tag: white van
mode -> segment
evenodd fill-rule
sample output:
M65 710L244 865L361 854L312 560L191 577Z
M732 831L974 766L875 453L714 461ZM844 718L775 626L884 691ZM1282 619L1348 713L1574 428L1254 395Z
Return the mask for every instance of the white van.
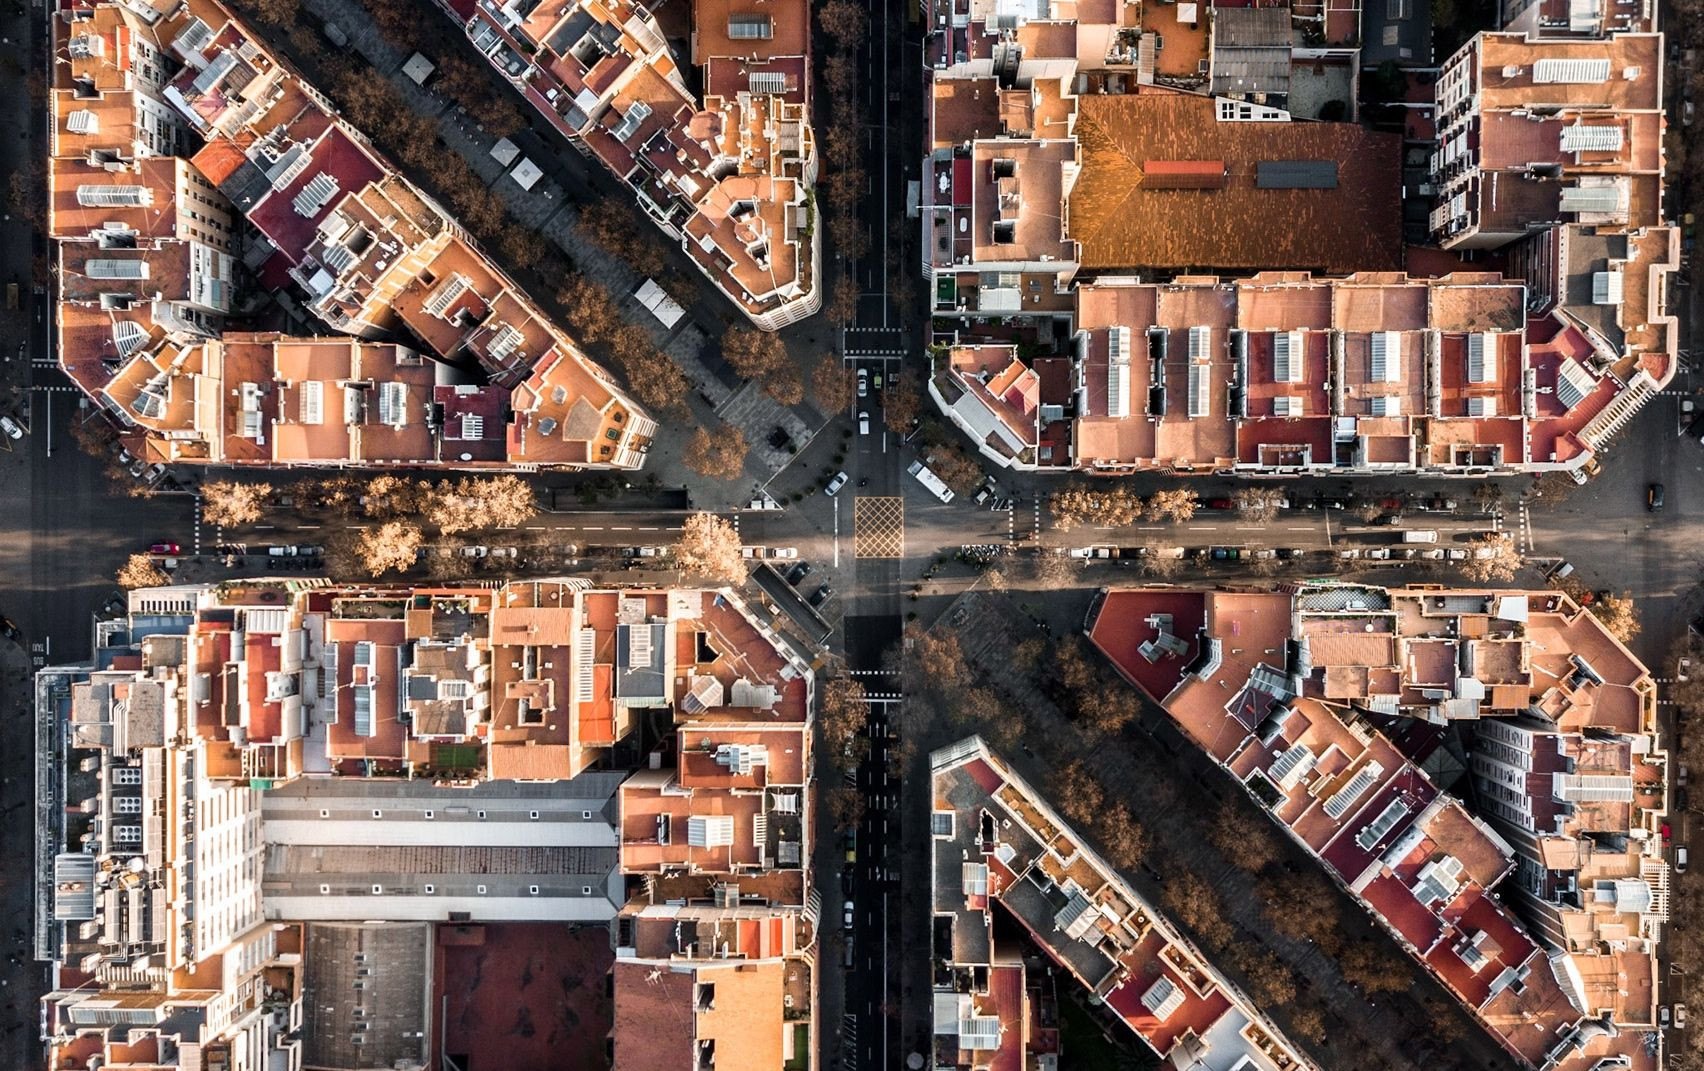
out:
M1402 532L1402 543L1436 543L1438 539L1438 532L1434 530L1417 530L1409 529Z

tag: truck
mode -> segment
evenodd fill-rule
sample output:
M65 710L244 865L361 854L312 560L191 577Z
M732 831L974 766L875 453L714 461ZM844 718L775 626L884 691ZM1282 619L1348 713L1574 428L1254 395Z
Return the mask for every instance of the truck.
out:
M911 463L907 471L944 503L950 503L954 497L954 492L920 460Z
M1410 529L1402 531L1402 543L1437 543L1439 533L1435 530L1417 530Z

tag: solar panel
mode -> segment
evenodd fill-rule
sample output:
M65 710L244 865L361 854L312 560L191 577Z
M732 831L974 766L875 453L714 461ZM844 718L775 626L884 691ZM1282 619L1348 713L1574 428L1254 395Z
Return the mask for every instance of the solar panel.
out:
M1283 417L1299 417L1305 415L1304 400L1298 396L1280 396L1273 399L1274 416Z
M1378 417L1395 417L1401 415L1401 398L1396 396L1376 396L1368 400L1371 415Z
M1606 82L1610 76L1611 62L1608 57L1598 58L1541 58L1534 63L1532 79L1535 84L1590 84Z
M1592 283L1592 300L1595 305L1615 305L1621 303L1623 296L1623 274L1618 271L1593 272Z
M339 193L340 185L336 177L324 172L319 172L298 193L292 202L292 207L297 214L310 219L326 206Z
M1401 381L1401 337L1398 332L1390 331L1373 332L1370 341L1370 378L1376 382L1393 383Z
M772 38L772 23L768 16L748 14L731 14L728 20L728 36L733 40L766 40Z
M1206 360L1210 358L1211 329L1206 326L1197 326L1189 328L1188 341L1188 358L1192 361Z
M1569 186L1561 188L1559 206L1563 212L1584 213L1615 213L1623 211L1623 188L1616 184L1592 186Z
M323 423L323 391L324 385L322 381L314 380L301 383L300 396L301 423L309 425L317 425Z
M150 277L149 262L139 259L122 260L118 259L97 258L86 261L83 274L89 279L116 280L144 280Z
M152 205L152 191L140 185L83 184L77 187L76 198L79 205L87 207L136 207Z
M1369 851L1393 829L1409 810L1407 803L1399 798L1391 801L1384 810L1357 835L1356 843L1364 851Z
M1324 807L1326 815L1333 820L1339 820L1384 773L1381 763L1371 760L1342 788L1327 800Z
M1491 417L1497 415L1497 401L1496 397L1476 396L1467 398L1467 414L1471 417Z
M1471 383L1491 383L1496 381L1495 350L1495 335L1489 332L1476 332L1469 335L1467 341L1467 378Z
M1129 368L1130 331L1128 327L1116 326L1109 330L1109 351L1107 415L1113 418L1122 418L1129 415L1129 399L1130 393Z
M1303 380L1302 355L1303 348L1301 332L1297 331L1274 333L1274 381L1281 383L1299 383Z
M1203 362L1190 365L1188 389L1188 408L1190 417L1207 417L1210 413L1211 367Z
M1596 388L1596 381L1584 367L1573 361L1567 361L1560 366L1556 388L1556 398L1566 408L1571 408L1590 395Z
M1563 128L1561 132L1561 149L1565 152L1602 152L1619 150L1623 146L1624 130L1618 125L1586 125L1582 123L1575 123Z

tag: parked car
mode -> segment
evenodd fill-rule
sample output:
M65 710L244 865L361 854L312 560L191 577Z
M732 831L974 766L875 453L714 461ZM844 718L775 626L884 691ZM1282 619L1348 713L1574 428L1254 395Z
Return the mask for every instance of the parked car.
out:
M857 371L857 397L862 398L867 397L869 386L869 374L867 370L860 367Z
M992 489L985 485L973 495L972 500L974 504L981 505L986 502L992 495Z
M785 559L790 560L798 558L798 551L796 547L770 547L765 550L764 557L776 559Z
M22 439L23 429L13 420L9 417L0 416L0 430L3 430L6 436L14 440Z
M1365 553L1366 559L1379 560L1389 560L1392 556L1391 549L1383 547L1369 548Z
M825 494L831 497L835 496L848 480L848 476L843 470L831 479L825 490Z
M1424 549L1419 552L1419 557L1428 560L1444 560L1446 556L1446 549L1437 547Z
M812 567L808 561L800 561L787 573L787 579L790 584L797 586L811 571Z
M819 607L829 598L832 593L832 587L824 581L808 599L811 606L815 607Z
M1675 848L1674 869L1676 873L1683 873L1687 870L1688 864L1688 848L1685 846L1680 846Z
M1235 561L1240 559L1241 553L1240 548L1228 547L1212 547L1210 553L1211 559L1217 561Z
M884 377L881 370L876 370L873 374L872 385L874 390L878 390L882 389L884 382Z
M1661 1005L1658 1011L1658 1021L1659 1029L1668 1029L1671 1023L1671 1011L1670 1007L1666 1005Z
M858 414L859 435L868 435L870 428L869 412L865 410L860 410Z
M1647 509L1651 512L1660 512L1664 506L1665 493L1664 485L1660 483L1653 483L1648 486L1647 493Z
M180 545L174 542L158 542L151 545L149 549L149 553L159 555L176 555L180 553Z
M1358 548L1344 548L1337 551L1338 558L1346 560L1352 560L1359 559L1362 555L1362 550Z
M1258 548L1251 552L1251 557L1258 560L1274 559L1277 555L1277 551L1273 548Z
M844 902L843 909L843 925L845 929L849 930L853 928L854 913L854 902L849 899Z
M1459 548L1448 548L1445 553L1448 560L1453 561L1465 561L1468 557L1468 553L1465 549Z
M1675 1003L1672 1009L1673 1023L1675 1029L1685 1029L1686 1023L1686 1005L1683 1003Z
M1206 508L1214 510L1230 510L1235 508L1235 504L1234 499L1221 497L1210 499L1206 502Z

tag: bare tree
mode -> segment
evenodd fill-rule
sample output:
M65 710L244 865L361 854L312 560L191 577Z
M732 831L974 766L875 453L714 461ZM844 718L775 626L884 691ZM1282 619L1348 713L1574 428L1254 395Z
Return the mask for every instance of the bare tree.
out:
M830 413L848 408L855 401L855 389L854 374L835 353L824 353L813 366L810 379L812 393L821 409Z
M1140 498L1125 488L1110 485L1091 487L1076 485L1051 494L1048 499L1049 513L1056 530L1065 531L1083 524L1106 527L1124 527L1134 523L1141 517L1143 508Z
M909 376L897 376L889 384L884 399L884 417L887 427L896 434L903 435L909 433L920 412L920 394Z
M796 365L790 361L784 361L770 372L765 378L763 389L765 393L783 405L790 406L800 403L805 395L802 377Z
M1223 950L1230 942L1234 932L1226 919L1222 902L1213 887L1194 873L1184 870L1176 870L1168 879L1163 888L1162 898L1171 917L1193 933L1211 951Z
M1049 798L1054 801L1063 816L1079 826L1091 826L1104 807L1105 794L1098 780L1080 759L1073 759L1063 765L1056 767L1049 784Z
M1469 559L1462 564L1462 571L1468 580L1475 583L1505 582L1513 578L1523 564L1523 560L1512 539L1505 533L1488 533L1469 544Z
M1245 487L1239 489L1233 497L1239 514L1242 518L1257 524L1268 524L1278 515L1284 496L1278 489L1267 487Z
M420 480L389 474L380 474L370 479L362 490L360 508L364 516L375 519L391 519L420 513L431 487Z
M208 481L201 486L202 520L218 527L233 527L255 523L263 516L265 504L274 490L270 483L240 483L233 481Z
M486 529L517 527L536 515L537 503L531 487L519 477L513 474L488 477L466 476L434 486L425 493L421 508L424 519L446 535Z
M736 326L725 331L722 340L723 355L738 375L748 379L769 376L788 361L784 343L779 336L752 328Z
M117 572L116 579L119 586L127 590L167 585L170 581L169 575L147 554L139 553L130 555Z
M391 571L405 571L414 564L424 544L424 534L418 526L402 521L390 521L361 531L356 537L353 549L356 565L367 574L376 577Z
M683 526L680 538L674 547L674 557L682 573L689 578L717 581L731 581L744 578L745 570L739 535L730 522L711 512L697 512L688 517Z
M732 425L724 425L713 431L701 426L695 429L685 448L683 463L689 468L703 476L724 480L733 480L741 477L748 448L742 432Z
M1247 871L1258 872L1280 859L1279 848L1273 835L1265 827L1245 821L1235 801L1227 799L1220 807L1208 837L1229 862Z
M608 290L584 276L574 275L558 291L557 300L566 314L566 318L584 342L594 344L611 339L622 323L619 312Z
M823 31L836 41L842 51L853 51L863 40L868 31L869 17L864 6L852 0L829 0L819 8L819 20Z
M1170 489L1156 492L1148 500L1145 507L1145 517L1152 521L1165 521L1171 523L1186 523L1194 517L1199 505L1199 498L1194 490L1182 489Z
M1148 834L1125 803L1119 802L1103 809L1097 817L1094 826L1094 832L1108 861L1120 869L1131 870L1139 864L1146 853L1149 841Z
M855 280L849 275L842 275L831 290L823 309L824 317L832 323L843 325L850 322L856 314L861 291Z
M1627 592L1617 595L1609 592L1589 605L1589 609L1609 633L1624 643L1628 643L1640 633L1641 625L1634 602Z
M862 683L848 676L833 676L824 681L818 705L818 721L824 747L833 763L845 762L848 769L862 758L868 721L868 708Z

